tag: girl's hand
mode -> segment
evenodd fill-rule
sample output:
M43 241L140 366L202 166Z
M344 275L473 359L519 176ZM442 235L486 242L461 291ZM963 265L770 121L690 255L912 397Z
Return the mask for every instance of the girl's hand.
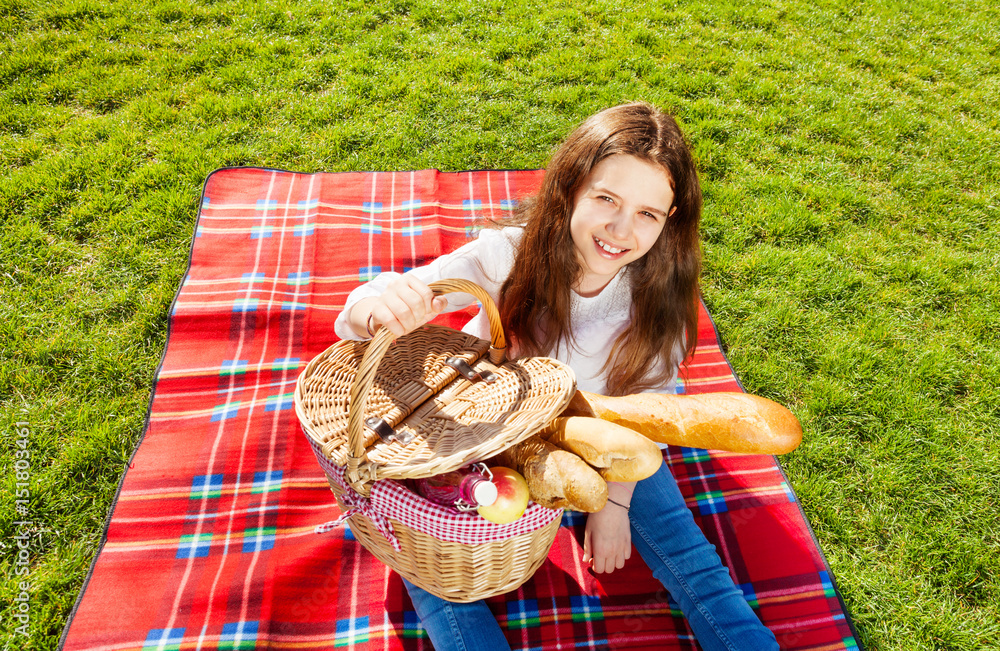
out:
M351 326L359 335L370 336L369 327L373 333L381 325L397 336L403 336L431 320L443 311L447 306L447 299L442 296L434 296L433 292L425 283L411 275L405 274L393 280L379 297L359 301L351 310L350 318Z
M631 532L628 511L608 501L603 509L588 516L585 530L583 564L592 564L595 573L610 573L617 569L621 569L631 554Z

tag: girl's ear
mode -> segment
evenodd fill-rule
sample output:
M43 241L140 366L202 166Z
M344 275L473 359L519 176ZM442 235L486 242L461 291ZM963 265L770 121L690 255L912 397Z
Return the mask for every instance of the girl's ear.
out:
M675 204L669 211L667 216L668 218L672 216L677 209L677 207Z

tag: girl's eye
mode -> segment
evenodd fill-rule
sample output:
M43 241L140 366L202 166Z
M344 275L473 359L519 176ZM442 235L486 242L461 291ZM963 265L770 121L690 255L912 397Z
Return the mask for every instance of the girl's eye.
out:
M609 197L604 195L601 195L597 197L599 200L604 201L611 203L615 202L614 201L613 199Z
M643 211L641 214L654 220L654 221L657 219L656 216L651 213L647 211Z

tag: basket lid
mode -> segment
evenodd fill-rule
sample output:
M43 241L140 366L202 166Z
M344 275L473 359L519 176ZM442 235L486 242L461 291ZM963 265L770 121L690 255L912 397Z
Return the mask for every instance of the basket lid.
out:
M363 483L385 478L402 479L429 476L453 470L476 460L486 459L538 432L565 408L575 391L575 376L569 366L547 357L530 357L495 365L484 357L491 343L439 325L425 325L389 345L371 381L362 421L380 417L397 435L386 441L369 427L363 428L363 457L358 462ZM307 435L320 445L325 456L339 466L348 466L353 453L348 424L352 392L363 357L371 342L340 341L312 360L299 377L295 394L296 412ZM493 382L464 379L446 360L456 357L463 359L477 372L490 371L496 376Z

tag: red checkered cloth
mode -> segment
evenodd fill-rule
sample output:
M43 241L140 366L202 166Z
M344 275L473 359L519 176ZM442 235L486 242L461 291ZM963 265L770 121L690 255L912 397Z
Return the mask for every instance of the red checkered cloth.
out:
M171 310L167 346L155 381L146 430L120 486L101 547L65 631L61 646L67 650L298 649L418 650L431 648L399 578L359 545L347 527L316 535L315 527L340 516L324 474L294 414L293 394L296 377L307 362L334 342L333 322L349 290L383 270L406 270L461 246L484 219L504 213L539 184L540 171L416 172L301 174L262 169L217 170L206 182L188 270ZM785 649L812 650L854 649L860 646L827 565L785 475L775 458L671 448L664 455L698 522L754 608ZM487 600L514 649L695 649L697 644L678 609L637 555L612 575L594 575L581 563L584 516L566 511L550 554L533 578L516 591ZM707 313L702 310L698 352L687 362L684 392L740 391ZM458 327L461 315L443 321Z
M310 438L310 442L320 465L345 493L345 501L353 502L354 508L343 514L336 520L316 527L319 533L324 533L340 525L356 510L370 519L398 552L401 548L387 520L391 519L443 541L472 545L504 540L542 528L563 514L562 509L549 509L532 502L517 521L506 524L494 524L472 513L459 513L431 502L414 493L401 483L393 480L381 480L373 484L369 498L365 498L351 488L342 468L335 465L323 454L321 448Z

